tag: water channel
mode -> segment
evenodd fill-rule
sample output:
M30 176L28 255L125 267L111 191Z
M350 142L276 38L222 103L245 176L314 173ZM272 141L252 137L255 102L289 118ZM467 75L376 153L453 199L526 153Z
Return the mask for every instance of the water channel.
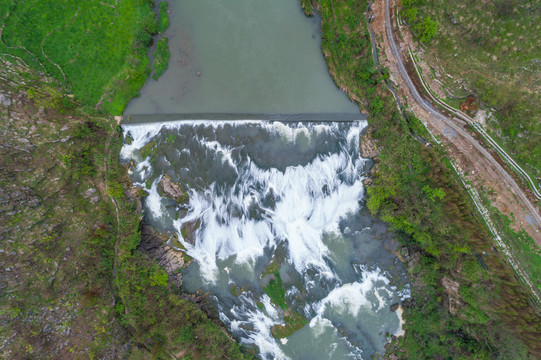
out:
M409 296L409 284L404 268L391 251L395 245L385 225L370 216L365 207L363 181L372 162L360 156L360 135L367 125L363 115L331 81L320 48L319 19L305 17L297 0L171 0L171 26L167 33L172 54L169 69L159 81L150 80L125 112L139 121L124 123L125 141L121 154L122 160L134 162L131 172L133 182L145 190L143 214L146 221L160 230L172 234L171 244L184 249L195 260L183 273L183 286L189 293L202 289L211 293L223 323L243 345L256 348L262 359L369 359L376 353L382 353L390 335L401 333L400 314L389 310L390 305ZM179 203L158 189L165 175L180 186L188 195L187 203ZM300 325L298 330L280 334L280 325L290 324L292 320ZM277 113L289 121L274 121ZM299 113L303 121L292 121ZM260 114L253 117L238 114Z

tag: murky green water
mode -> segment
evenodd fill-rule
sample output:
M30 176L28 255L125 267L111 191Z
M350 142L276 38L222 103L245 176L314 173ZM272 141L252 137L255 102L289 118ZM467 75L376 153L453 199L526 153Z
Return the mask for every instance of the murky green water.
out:
M334 84L328 73L320 48L319 19L304 17L298 0L170 0L169 4L171 25L166 34L169 38L171 57L168 71L157 81L150 79L141 92L141 96L130 103L125 114L184 113L359 113L358 109Z

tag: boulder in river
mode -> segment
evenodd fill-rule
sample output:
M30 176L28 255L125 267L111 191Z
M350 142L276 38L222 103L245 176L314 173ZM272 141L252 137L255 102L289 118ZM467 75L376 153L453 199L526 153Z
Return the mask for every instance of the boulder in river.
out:
M195 245L195 234L196 230L200 227L201 223L201 219L196 219L198 220L187 222L182 225L181 232L184 239L186 241L193 245Z
M158 188L161 193L166 196L173 199L179 203L187 203L188 199L188 195L183 192L179 184L173 182L169 175L165 174L162 178L159 184Z

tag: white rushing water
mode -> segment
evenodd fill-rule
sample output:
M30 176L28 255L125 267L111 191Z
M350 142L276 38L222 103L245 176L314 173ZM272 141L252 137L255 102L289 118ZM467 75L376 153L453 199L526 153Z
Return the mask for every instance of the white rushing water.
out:
M179 240L198 267L185 275L186 287L209 289L216 296L221 319L243 343L256 345L262 358L322 359L369 358L375 352L382 352L386 339L385 333L400 333L400 321L396 314L389 311L389 305L410 295L408 284L402 284L400 290L390 281L401 276L393 256L380 248L370 226L357 226L355 220L359 213L364 195L363 176L368 161L359 155L360 135L366 123L287 124L255 121L220 122L216 121L184 121L123 126L131 143L126 142L121 152L121 158L135 162L132 175L135 184L147 189L143 210L147 221L163 229L176 232ZM306 318L309 324L286 339L277 340L272 336L271 326L284 323L284 311L275 305L263 291L264 281L260 271L270 262L270 256L281 247L285 248L285 258L280 270L287 292L285 297L289 307ZM166 172L189 193L189 202L180 217L170 199L160 195L158 184ZM142 160L139 150L153 140L155 144L155 153ZM183 238L183 227L196 222L201 223L191 235L192 240ZM230 289L236 285L245 289L239 296L233 296ZM382 271L377 261L379 255L388 269ZM373 258L363 258L373 253Z

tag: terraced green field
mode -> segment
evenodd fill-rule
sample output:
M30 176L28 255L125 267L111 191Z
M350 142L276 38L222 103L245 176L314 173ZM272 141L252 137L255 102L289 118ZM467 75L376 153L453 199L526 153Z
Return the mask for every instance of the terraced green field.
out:
M16 58L37 70L46 73L59 80L65 91L74 94L76 100L85 105L116 114L121 114L126 104L137 92L149 75L149 62L145 52L150 41L150 35L158 31L152 1L141 0L69 1L41 0L27 0L23 1L5 0L0 3L0 18L2 29L0 45L0 56L12 61Z

